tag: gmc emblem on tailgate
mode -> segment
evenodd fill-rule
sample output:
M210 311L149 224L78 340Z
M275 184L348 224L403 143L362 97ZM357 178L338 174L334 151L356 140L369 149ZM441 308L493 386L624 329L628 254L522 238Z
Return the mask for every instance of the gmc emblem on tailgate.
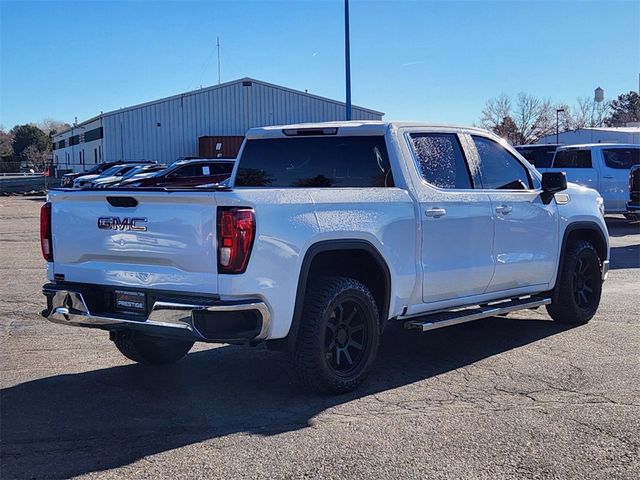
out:
M121 230L140 231L142 232L147 231L147 227L139 224L147 223L147 218L133 218L127 217L123 218L117 217L99 217L97 223L98 229L113 230Z

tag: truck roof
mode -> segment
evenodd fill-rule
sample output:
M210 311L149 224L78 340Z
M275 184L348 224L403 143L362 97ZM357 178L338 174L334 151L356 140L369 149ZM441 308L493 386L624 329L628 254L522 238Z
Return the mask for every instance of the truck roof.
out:
M558 147L558 150L583 149L588 149L596 147L604 147L611 148L609 147L634 148L640 148L640 144L632 144L609 142L611 143L590 143L584 144L566 145Z
M297 136L295 130L305 130L307 131L318 130L320 135L322 130L326 131L325 135L352 136L383 135L390 128L395 129L403 127L414 127L437 128L472 131L486 132L486 130L474 127L433 123L389 121L376 121L357 120L353 121L341 121L325 122L305 123L286 125L280 125L252 128L247 131L246 139L277 138L283 138L291 136ZM292 133L285 133L288 131Z

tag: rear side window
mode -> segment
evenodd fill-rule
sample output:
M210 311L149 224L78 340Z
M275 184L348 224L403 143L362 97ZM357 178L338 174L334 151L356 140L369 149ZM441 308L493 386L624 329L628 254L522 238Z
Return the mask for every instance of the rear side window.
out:
M590 150L560 150L556 152L553 165L554 168L592 168L592 159Z
M411 134L411 139L421 175L430 184L437 187L447 189L473 189L465 159L456 134L426 133L424 134Z
M553 158L557 147L555 146L550 147L516 147L517 151L527 160L533 165L538 168L551 168Z
M201 165L192 164L190 165L186 165L177 169L174 173L176 177L180 178L187 177L192 177L201 175L202 169Z
M604 149L603 152L605 163L607 167L617 169L630 169L632 166L640 164L640 149L634 148L613 148L611 149Z
M522 163L498 143L490 139L476 136L471 136L478 152L479 160L479 174L481 183L483 189L500 189L519 190L532 188L531 181L527 170Z
M348 137L324 136L318 137L259 139L247 141L239 165L235 185L243 187L281 187L304 188L351 187L392 187L393 183L384 136L360 136Z

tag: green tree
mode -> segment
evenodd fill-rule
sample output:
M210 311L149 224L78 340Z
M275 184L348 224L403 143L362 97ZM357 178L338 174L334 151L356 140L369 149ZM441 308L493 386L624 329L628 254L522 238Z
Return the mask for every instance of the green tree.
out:
M22 155L25 150L29 147L33 147L36 151L44 153L51 151L51 140L48 135L35 125L26 124L24 125L18 125L13 128L10 133L13 137L11 144L15 155Z
M9 156L13 154L12 143L12 137L11 133L6 131L1 125L0 127L0 157L5 157Z
M620 94L617 99L610 102L611 115L605 120L608 126L623 126L629 122L640 122L640 96L637 92L631 91L627 94Z

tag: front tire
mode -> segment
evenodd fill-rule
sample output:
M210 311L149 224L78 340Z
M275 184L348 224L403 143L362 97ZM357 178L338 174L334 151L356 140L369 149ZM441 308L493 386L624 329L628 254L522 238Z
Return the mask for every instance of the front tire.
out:
M353 390L364 381L375 359L379 345L380 323L378 310L372 294L364 284L351 278L341 277L323 277L311 284L306 295L300 329L293 355L294 368L302 384L312 390L328 393L343 393Z
M127 332L118 332L111 337L115 345L122 354L127 358L135 362L147 365L164 365L174 363L183 358L193 346L194 342L192 341L175 340L145 335L137 332L125 331Z
M593 245L586 241L581 240L569 244L564 258L557 285L553 303L546 306L548 312L554 321L570 324L587 324L595 314L599 305L602 291L601 261Z

